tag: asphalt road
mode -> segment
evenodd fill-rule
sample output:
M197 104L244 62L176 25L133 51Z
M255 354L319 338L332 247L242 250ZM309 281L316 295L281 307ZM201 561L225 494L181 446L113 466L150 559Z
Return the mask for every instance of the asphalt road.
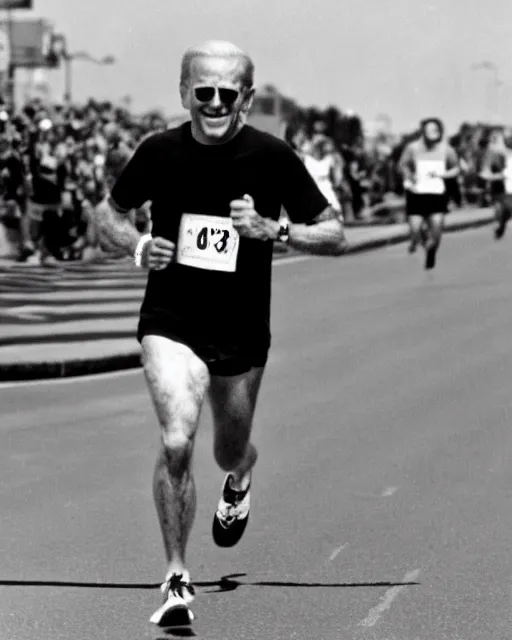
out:
M446 237L435 272L423 272L421 255L408 256L404 245L354 257L297 260L276 267L274 285L274 348L263 385L254 433L261 455L253 483L253 511L246 535L235 550L217 550L209 530L223 477L212 461L210 410L203 414L194 460L198 490L198 514L189 549L190 571L198 586L193 634L204 640L506 640L512 637L512 440L510 425L512 354L512 237L495 244L489 228ZM117 375L0 388L0 639L5 640L133 640L178 637L155 628L147 621L160 602L158 585L163 577L163 551L151 497L151 476L159 435L140 371Z

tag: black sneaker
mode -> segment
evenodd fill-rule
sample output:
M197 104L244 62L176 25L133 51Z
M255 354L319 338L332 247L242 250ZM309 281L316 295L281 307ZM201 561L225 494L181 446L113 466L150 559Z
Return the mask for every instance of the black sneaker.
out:
M29 257L35 254L35 249L28 245L24 245L21 250L17 258L17 262L26 262Z
M150 622L162 627L187 626L191 624L194 619L194 616L188 605L194 600L195 590L188 579L184 580L182 574L173 574L169 580L162 584L161 589L164 596L162 606L150 617Z
M500 220L500 224L498 226L495 230L494 234L496 239L500 239L504 236L506 228L506 222L501 222Z
M426 252L425 269L428 270L435 268L436 260L437 247L429 247Z
M245 530L249 518L250 506L250 478L246 489L243 491L236 491L231 488L231 474L227 474L224 483L222 491L222 495L213 519L212 533L214 541L219 547L232 547L239 541Z

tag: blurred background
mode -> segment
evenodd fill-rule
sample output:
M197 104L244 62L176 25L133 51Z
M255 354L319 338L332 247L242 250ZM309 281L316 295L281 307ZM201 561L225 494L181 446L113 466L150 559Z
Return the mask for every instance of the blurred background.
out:
M0 256L50 265L56 261L93 260L111 251L97 242L91 211L111 186L141 139L150 133L178 125L188 118L180 106L178 92L179 60L184 49L192 43L211 37L230 39L253 54L258 79L257 94L248 122L289 142L315 178L328 177L328 196L349 225L394 223L403 219L403 186L396 167L405 144L417 137L419 120L429 115L443 118L462 167L460 177L449 184L451 207L492 204L490 186L479 176L493 128L500 127L510 137L507 116L512 105L512 95L504 79L508 67L506 17L512 18L512 8L503 0L490 0L485 9L470 7L461 0L413 6L404 0L381 4L376 0L349 1L340 5L328 0L297 6L293 1L248 3L231 0L207 8L195 0L182 5L154 0L123 2L119 0L0 0ZM147 207L133 214L132 221L141 231L151 228Z

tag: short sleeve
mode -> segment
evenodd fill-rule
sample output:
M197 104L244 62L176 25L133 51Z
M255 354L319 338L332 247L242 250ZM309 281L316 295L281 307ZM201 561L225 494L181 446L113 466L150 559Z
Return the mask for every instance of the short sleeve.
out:
M154 175L154 168L157 162L156 151L152 138L148 138L141 143L137 148L118 177L112 188L110 196L116 205L120 208L127 211L140 207L146 202L151 199L151 191L152 178Z
M403 174L405 170L413 170L413 164L414 166L413 157L413 151L411 145L407 145L400 156L398 164L399 172Z
M457 154L453 147L449 146L447 150L447 167L448 169L452 169L458 166L459 162Z
M295 223L307 223L312 221L330 205L301 160L291 148L283 147L279 157L279 162L277 168L278 179L281 186L281 197L282 203L291 221Z

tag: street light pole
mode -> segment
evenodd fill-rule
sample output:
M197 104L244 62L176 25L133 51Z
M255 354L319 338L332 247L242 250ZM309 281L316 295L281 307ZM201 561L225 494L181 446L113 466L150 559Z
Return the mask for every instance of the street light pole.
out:
M7 89L8 103L13 113L14 112L15 106L15 66L13 62L13 50L12 23L13 25L12 16L12 10L9 5L7 9L7 23L9 46L9 60L7 72Z
M71 104L72 96L72 57L66 53L63 58L65 77L65 84L64 101L69 104Z
M485 117L489 122L493 120L495 115L496 115L495 108L498 101L498 93L499 87L503 84L499 77L498 68L496 64L490 61L484 61L472 65L471 69L475 71L480 70L489 72L488 80L486 84L485 101Z

